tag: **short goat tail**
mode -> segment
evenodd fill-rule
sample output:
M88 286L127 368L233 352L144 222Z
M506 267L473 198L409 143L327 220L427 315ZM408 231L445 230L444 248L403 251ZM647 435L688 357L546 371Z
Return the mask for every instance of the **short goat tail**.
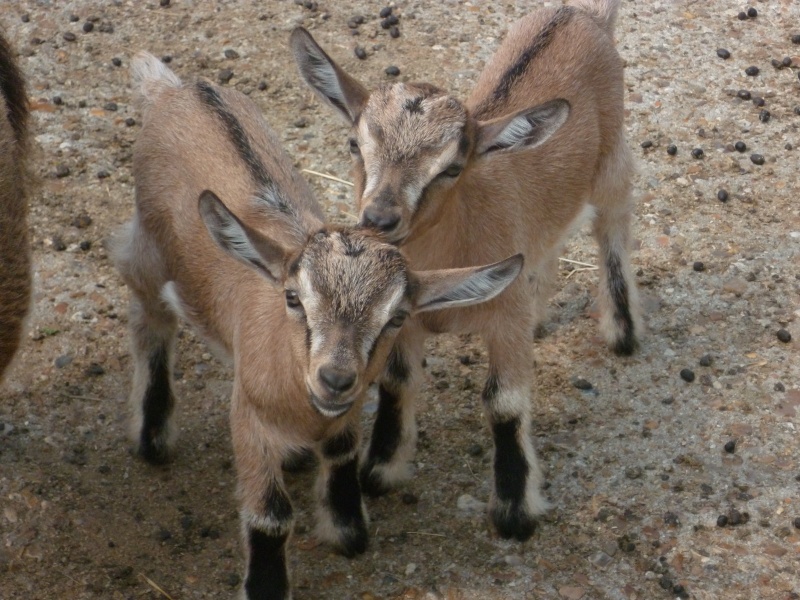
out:
M160 60L148 52L140 51L134 58L131 64L131 73L133 86L137 101L144 110L151 106L165 88L180 88L182 84L178 76Z
M594 17L600 27L613 37L616 20L619 7L621 0L570 0L569 4L589 14Z

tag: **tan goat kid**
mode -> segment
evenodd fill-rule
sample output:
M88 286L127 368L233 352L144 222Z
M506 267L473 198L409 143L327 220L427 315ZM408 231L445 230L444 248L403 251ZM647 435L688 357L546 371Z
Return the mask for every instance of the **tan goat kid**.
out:
M368 386L383 371L392 343L408 314L492 299L514 280L523 266L520 255L487 267L417 272L409 271L400 252L371 231L325 226L321 210L251 101L236 91L216 87L206 81L184 86L165 65L149 54L140 54L133 62L134 83L144 109L143 128L134 148L136 214L117 241L116 264L131 291L130 325L135 372L131 396L138 453L150 463L168 460L174 433L172 375L173 350L178 314L191 323L234 363L231 421L247 562L243 594L247 599L288 599L291 595L284 550L292 526L292 507L282 480L281 463L298 452L311 447L320 457L318 522L320 535L348 556L364 551L367 543L366 517L357 478L360 411Z
M26 185L27 181L25 164L28 148L28 107L24 81L12 55L12 49L0 34L0 381L18 349L23 334L25 318L30 308L31 286L31 258L27 220Z
M488 62L466 104L430 84L398 83L383 85L371 93L339 67L302 28L292 33L292 47L304 80L352 125L349 141L362 224L382 230L390 240L400 246L414 268L445 268L492 261L511 252L525 253L525 274L502 296L489 304L418 317L404 327L395 345L393 366L382 380L380 408L361 473L362 488L373 494L380 494L407 477L416 439L413 404L424 338L431 332L477 332L487 341L491 371L482 396L495 443L494 490L489 512L501 536L528 539L547 504L540 494L542 478L531 439L530 399L533 377L533 334L543 317L562 244L585 213L595 212L594 233L600 247L602 328L611 347L622 355L634 351L639 322L635 285L629 265L632 163L623 128L623 64L611 39L619 0L573 0L569 5L538 10L514 24L494 57Z

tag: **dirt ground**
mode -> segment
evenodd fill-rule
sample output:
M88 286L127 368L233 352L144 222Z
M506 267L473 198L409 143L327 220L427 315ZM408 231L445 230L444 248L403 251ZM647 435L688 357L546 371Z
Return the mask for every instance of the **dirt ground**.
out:
M622 359L611 355L600 342L592 300L598 275L566 262L544 338L537 342L536 440L554 507L529 543L498 540L485 515L491 469L491 438L482 420L480 394L488 360L479 339L441 336L429 345L427 383L419 399L420 440L416 476L405 489L369 502L371 543L366 555L347 561L313 539L312 473L289 478L298 518L289 554L297 600L659 599L666 598L786 600L800 598L800 193L800 48L790 38L800 33L800 4L793 0L750 1L759 16L739 21L745 0L624 0L616 34L626 70L629 139L639 161L635 264L649 328L637 355ZM224 79L258 103L300 167L348 177L344 126L303 87L287 47L288 33L298 24L306 25L346 68L371 86L387 79L386 66L398 66L401 80L430 80L464 97L509 24L538 2L396 1L400 35L396 40L378 25L382 1L321 2L314 11L289 0L172 1L167 8L154 0L74 1L22 0L1 5L0 25L18 51L30 85L39 187L31 197L36 292L29 336L0 393L0 597L7 599L227 598L235 595L243 571L227 415L230 375L189 328L182 329L176 386L180 398L181 434L177 459L166 468L152 468L133 458L127 438L126 399L131 374L126 331L127 293L108 258L107 239L132 212L131 149L141 118L131 105L128 60L140 48L171 59L170 66L183 78ZM347 186L308 175L332 219L348 221L354 211ZM563 250L566 258L592 264L596 247L583 231ZM354 37L346 23L357 14L365 18ZM765 100L763 108L736 94L741 89ZM366 60L354 57L356 44L366 49ZM752 163L750 153L763 154L764 165ZM591 389L578 389L576 377L590 382ZM792 67L772 67L787 56ZM779 329L794 337L782 343Z

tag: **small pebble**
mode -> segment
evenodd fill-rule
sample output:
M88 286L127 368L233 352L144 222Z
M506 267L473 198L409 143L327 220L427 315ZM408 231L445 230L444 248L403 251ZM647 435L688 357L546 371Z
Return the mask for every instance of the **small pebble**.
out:
M103 169L99 170L96 175L98 179L104 179L110 176L109 172Z
M791 333L787 330L783 328L777 331L777 336L778 340L784 343L790 342L792 338Z
M785 387L783 383L779 382L776 382L774 386L774 391L779 392L785 392Z
M165 55L161 57L161 61L165 63L166 64L168 64L172 62L172 56L170 55Z
M577 389L586 391L590 390L594 387L587 379L581 378L576 377L571 380L572 385Z
M79 247L81 250L85 252L91 249L92 245L91 241L87 240L85 240L80 242Z
M56 171L55 173L57 178L62 178L66 177L70 175L70 168L66 165L60 164L56 166Z
M114 66L116 67L120 67L122 64L122 63L121 59L117 57L113 57L111 61Z
M759 115L759 120L764 123L768 122L769 121L771 117L771 113L767 110L762 110Z
M742 11L738 13L737 17L738 19L743 21L747 19L747 13L743 11Z
M221 83L225 84L229 82L233 78L234 74L233 70L229 69L222 69L218 75L218 79Z
M734 145L735 150L741 153L745 152L747 149L747 147L745 143L741 141L737 141Z
M418 503L419 501L418 497L412 493L406 492L402 494L401 499L402 503L408 505L413 505Z
M751 97L751 92L747 90L742 89L737 92L737 96L741 99L744 100L750 100L752 96Z
M83 24L82 29L84 33L88 33L90 32L94 29L94 25L92 22L88 21Z
M764 98L760 97L753 97L752 101L755 106L758 107L762 107L766 104Z
M795 528L800 529L800 517L798 517L794 519L793 524Z
M727 526L728 522L728 517L725 515L719 515L716 522L718 527L723 527Z
M66 250L67 246L63 240L60 236L54 236L51 240L52 246L55 251L62 251Z
M792 35L791 38L792 43L796 44L800 44L800 34L794 34L796 35Z
M53 104L56 105L61 105L63 104L63 100L61 96L54 96L52 99Z
M238 52L236 50L232 49L226 49L225 48L224 53L225 58L230 59L238 59L240 56Z
M793 149L793 145L791 143L787 142L784 147L784 149L790 151Z
M257 88L259 91L263 91L267 89L269 87L268 86L267 82L262 80L258 83Z
M719 48L716 52L718 57L723 58L721 59L726 59L730 58L731 54L728 50L723 48Z
M391 15L392 13L393 7L389 6L385 6L387 7L382 8L379 13L380 18L385 18Z
M168 7L170 4L170 0L160 0L160 6L163 7Z
M389 30L390 37L395 38L396 38L400 37L400 31L398 27L396 26L392 26Z
M751 154L750 158L753 163L757 165L763 165L765 162L764 156L760 154L754 153L755 154Z
M691 152L691 154L694 158L699 159L703 157L704 153L704 151L700 148L694 148Z
M300 117L300 118L294 121L293 123L294 127L299 128L304 128L308 126L308 120L304 117Z
M685 368L680 371L680 377L685 381L689 383L693 382L695 378L695 374L690 368Z
M400 69L396 66L390 66L385 69L385 74L391 76L398 76L400 73Z
M711 354L705 354L700 358L699 363L700 366L707 367L711 366L713 362L713 358Z
M136 123L135 119L131 117L129 117L125 119L125 124L127 127L131 127L135 125Z
M736 448L736 440L730 440L724 445L724 449L726 453L732 454L735 452Z
M21 20L23 23L27 23L30 22L30 15L27 13L23 13L25 14L21 15Z
M720 189L717 193L717 197L719 201L723 202L727 202L727 201L729 197L728 192L724 189Z
M703 262L701 261L695 261L693 264L693 270L697 272L701 272L705 271L705 266Z
M646 149L650 148L653 146L653 142L650 140L645 140L640 144L641 148Z
M118 106L115 102L111 101L104 104L104 110L114 112L118 110Z
M87 376L97 377L103 375L105 371L104 367L103 367L97 363L91 363L88 368L83 372Z
M70 22L76 22L80 20L80 18L78 15L74 14L70 14L69 19Z
M760 70L758 67L754 66L750 66L745 69L745 74L749 76L756 76L759 74Z
M753 7L749 7L747 11L747 16L751 18L756 18L758 15L757 9Z
M79 229L84 229L88 227L92 224L92 219L87 213L81 213L73 218L70 225Z
M69 31L64 33L62 37L65 41L72 42L76 41L76 35L72 32Z
M114 32L114 27L112 23L108 22L102 22L99 27L99 32L104 33L113 34Z
M365 49L361 46L356 46L354 50L355 56L359 59L364 61L367 57L367 53Z
M667 153L671 156L673 156L677 154L677 147L673 144L674 145L669 145L667 148Z

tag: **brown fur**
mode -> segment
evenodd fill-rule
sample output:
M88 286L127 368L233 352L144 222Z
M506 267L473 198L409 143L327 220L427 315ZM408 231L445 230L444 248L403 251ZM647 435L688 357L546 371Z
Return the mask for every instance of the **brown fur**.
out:
M290 598L286 576L285 543L292 526L291 506L282 481L281 464L295 453L312 447L319 455L322 467L318 478L320 535L348 555L363 552L367 542L366 519L355 474L360 410L368 387L381 373L393 340L406 315L451 304L479 302L502 291L521 271L521 256L486 268L424 272L410 272L400 251L369 230L325 227L319 205L251 101L241 94L203 82L185 86L156 58L143 53L133 61L135 85L145 112L142 131L134 147L136 215L117 240L116 263L132 294L130 320L135 371L131 400L134 413L133 428L143 458L157 463L167 459L174 443L172 357L178 315L195 325L209 342L233 360L234 377L231 404L231 428L248 565L243 594L253 598L269 589L274 598ZM332 495L343 491L350 496L335 509Z
M500 533L524 539L532 529L528 522L547 505L539 494L540 477L534 453L525 433L530 422L529 395L533 379L532 334L543 318L562 244L590 206L596 212L595 233L600 248L602 327L611 346L623 355L632 352L640 326L635 286L628 261L632 161L624 138L623 65L611 38L619 0L577 0L567 7L537 10L516 23L482 73L465 104L427 84L392 84L370 92L342 71L302 29L293 34L292 44L303 76L321 98L337 107L337 100L347 106L341 113L352 124L355 193L364 223L383 229L417 268L453 267L491 261L514 250L526 254L526 273L503 296L479 306L424 315L403 330L397 344L414 365L427 332L471 332L481 334L489 348L492 378L485 394L489 421L498 431L513 418L523 424L518 441L530 474L521 508L494 498L492 512ZM416 379L412 374L407 385L398 387L405 438L396 455L409 459L414 438L411 402ZM405 473L399 459L372 466L369 475L388 487ZM500 456L498 465L514 458Z
M23 335L25 318L29 311L31 294L31 259L27 221L26 178L26 160L28 149L28 107L23 76L15 62L11 48L0 34L0 380L17 352Z

